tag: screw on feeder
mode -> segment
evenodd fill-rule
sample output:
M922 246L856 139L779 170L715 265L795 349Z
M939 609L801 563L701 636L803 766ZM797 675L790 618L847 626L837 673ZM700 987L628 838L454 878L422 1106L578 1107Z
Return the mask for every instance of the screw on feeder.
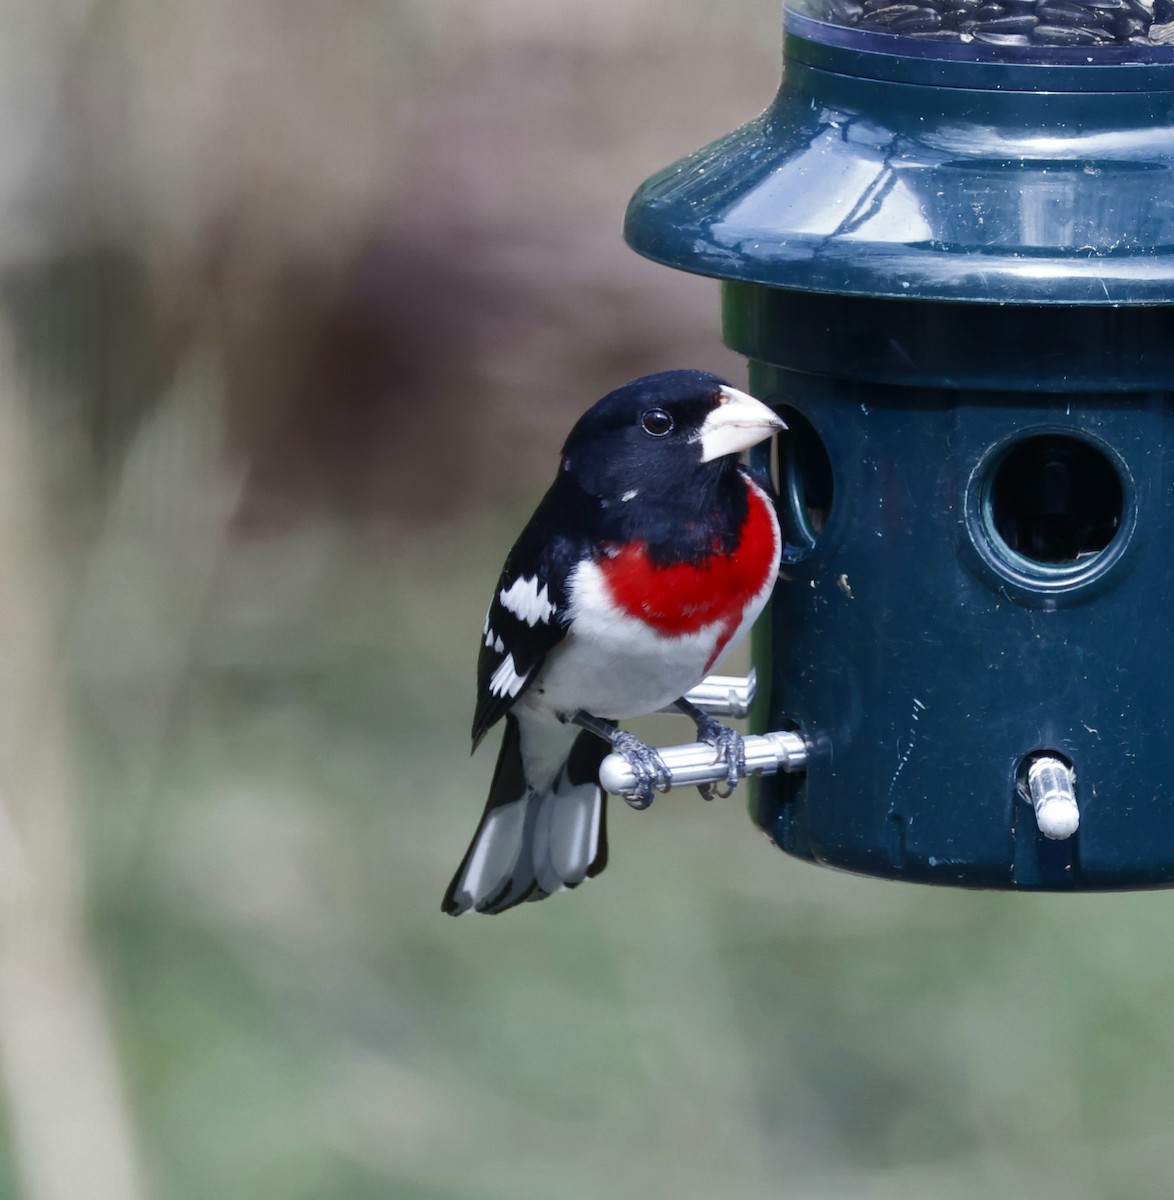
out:
M1079 826L1079 810L1075 794L1075 771L1071 765L1059 757L1049 754L1039 754L1030 761L1026 775L1026 791L1034 809L1038 828L1045 837L1052 840L1064 840L1073 835Z

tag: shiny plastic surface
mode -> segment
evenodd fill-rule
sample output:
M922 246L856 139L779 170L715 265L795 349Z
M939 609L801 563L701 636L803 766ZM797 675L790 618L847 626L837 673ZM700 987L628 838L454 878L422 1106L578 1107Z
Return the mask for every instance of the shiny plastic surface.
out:
M783 85L771 107L756 120L652 177L633 197L624 234L634 249L655 260L695 273L814 292L991 303L1122 305L1174 303L1174 62L1095 65L966 62L880 53L788 35Z
M784 575L755 648L760 683L755 728L798 727L812 747L805 774L770 778L757 785L753 817L784 850L822 864L910 881L982 887L1075 890L1163 886L1174 882L1174 711L1161 702L1174 653L1170 548L1174 543L1174 377L1143 353L1146 341L1164 337L1149 322L1174 310L1105 309L1096 339L1092 311L805 296L752 285L725 285L726 339L751 356L751 389L782 409L793 429L809 430L803 454L781 462L784 526L789 532ZM1071 838L1056 842L1040 831L1023 784L1029 762L1044 751L1075 764L1081 827ZM1018 328L1007 360L989 339L999 329ZM814 438L828 465L812 474ZM1073 345L1083 333L1090 343L1083 355Z
M754 637L760 688L751 719L756 729L798 728L811 749L805 773L765 778L753 791L753 817L782 849L818 863L889 878L960 886L1071 890L1174 885L1174 709L1163 703L1174 655L1174 577L1169 568L1174 535L1174 70L1170 45L1118 45L1081 58L1056 45L1038 62L1008 46L912 44L915 39L791 17L782 90L763 116L652 178L631 201L625 234L636 250L675 267L724 279L724 340L750 360L751 390L782 410L790 427L780 458L785 577ZM1036 823L1028 775L1041 756L1072 765L1080 821Z

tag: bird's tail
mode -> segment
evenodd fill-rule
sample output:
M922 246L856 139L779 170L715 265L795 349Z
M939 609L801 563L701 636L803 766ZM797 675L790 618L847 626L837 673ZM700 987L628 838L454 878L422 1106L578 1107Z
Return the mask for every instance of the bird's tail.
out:
M607 863L606 798L598 784L598 766L610 748L597 736L581 731L549 785L532 787L526 780L518 718L511 713L506 716L506 727L487 803L475 836L443 899L442 911L455 916L471 908L479 912L500 913L526 900L539 900L600 873ZM550 736L551 731L539 730L533 736Z

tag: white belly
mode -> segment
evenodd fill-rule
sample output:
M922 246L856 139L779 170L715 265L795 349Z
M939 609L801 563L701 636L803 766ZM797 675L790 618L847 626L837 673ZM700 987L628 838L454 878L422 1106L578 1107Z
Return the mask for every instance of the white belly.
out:
M552 651L538 676L519 702L519 707L545 714L569 715L581 709L600 717L618 719L651 713L673 702L703 679L720 656L717 652L729 626L719 621L691 633L675 636L660 635L645 623L617 609L608 598L599 568L592 562L579 564L571 581L572 626L565 640ZM739 643L761 611L770 594L776 574L773 570L767 583L744 609L743 618L721 652Z
M650 649L647 629L632 630L623 626L637 623L628 619L616 621L589 638L570 636L550 655L542 671L521 701L566 715L581 709L598 716L617 719L650 713L674 701L703 678L716 646L719 627L682 638L655 638L656 645Z

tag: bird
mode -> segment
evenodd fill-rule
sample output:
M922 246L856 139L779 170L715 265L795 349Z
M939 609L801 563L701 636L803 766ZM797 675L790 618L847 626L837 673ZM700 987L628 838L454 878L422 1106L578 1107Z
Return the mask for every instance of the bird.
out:
M608 856L605 795L598 782L599 763L612 751L624 756L639 782L628 804L646 809L656 790L667 790L671 778L657 751L618 726L617 721L673 706L695 722L699 739L710 743L726 769L724 797L745 771L742 737L688 701L685 696L746 633L765 605L778 575L783 542L769 480L757 477L742 461L743 452L787 427L772 408L707 371L675 370L642 377L608 393L578 419L562 447L557 476L508 554L485 619L479 650L473 750L499 720L505 727L486 806L475 835L443 898L444 913L498 913L576 886L604 870Z

